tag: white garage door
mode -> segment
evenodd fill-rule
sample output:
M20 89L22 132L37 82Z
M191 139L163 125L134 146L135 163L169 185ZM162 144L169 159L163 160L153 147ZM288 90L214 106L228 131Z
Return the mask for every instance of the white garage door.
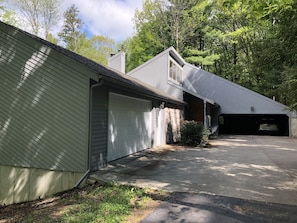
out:
M152 103L149 101L134 98L111 93L110 92L109 99L109 118L108 123L109 127L108 138L108 162L151 147L152 134L151 133L151 117Z

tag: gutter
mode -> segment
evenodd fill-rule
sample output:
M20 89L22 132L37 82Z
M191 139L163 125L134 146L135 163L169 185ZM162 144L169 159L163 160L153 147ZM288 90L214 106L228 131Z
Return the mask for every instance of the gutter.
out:
M91 171L91 127L92 117L93 99L92 94L93 96L93 90L95 87L102 86L103 84L103 82L101 78L101 75L99 75L99 79L97 84L92 85L90 88L90 98L89 115L89 137L88 154L88 168L87 170L79 180L74 186L74 188L78 188L83 181L84 181Z
M104 81L106 81L105 84L110 86L114 88L117 88L121 90L125 89L126 92L134 93L134 95L136 91L138 95L144 96L149 98L154 99L168 103L176 104L177 105L183 106L187 103L174 98L169 95L166 95L166 93L161 91L161 90L154 88L151 86L145 86L142 84L132 84L118 80L114 78L108 77L103 76ZM120 88L123 87L125 88Z

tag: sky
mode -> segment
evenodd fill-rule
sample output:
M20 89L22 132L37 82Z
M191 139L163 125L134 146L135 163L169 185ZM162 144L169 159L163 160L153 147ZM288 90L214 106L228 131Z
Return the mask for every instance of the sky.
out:
M83 29L87 33L89 37L95 35L101 35L106 36L118 42L122 41L134 34L134 28L133 19L136 7L140 10L142 9L142 0L61 0L61 9L63 12L73 4L75 4L79 10L79 14L84 23ZM62 26L63 22L62 19L58 26Z

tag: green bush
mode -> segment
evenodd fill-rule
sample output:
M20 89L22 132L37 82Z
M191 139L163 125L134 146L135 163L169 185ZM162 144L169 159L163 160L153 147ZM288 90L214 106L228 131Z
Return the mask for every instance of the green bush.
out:
M181 125L181 143L184 145L192 146L196 146L200 144L203 139L203 136L205 132L205 129L203 123L194 121L183 121Z

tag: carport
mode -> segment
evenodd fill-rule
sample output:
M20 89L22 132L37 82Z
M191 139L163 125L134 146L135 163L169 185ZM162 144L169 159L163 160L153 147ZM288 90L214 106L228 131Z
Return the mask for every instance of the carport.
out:
M219 108L213 110L213 113L211 117L211 123L212 133L216 134L261 135L292 136L296 136L297 127L296 126L296 115L285 105L280 103L273 99L264 96L237 84L201 69L190 64L186 64L183 68L184 76L183 88L200 95L201 97L210 99L220 106Z
M249 135L264 135L285 136L289 136L289 117L284 114L257 114L253 115L249 114L222 114L219 118L219 134L226 134Z

